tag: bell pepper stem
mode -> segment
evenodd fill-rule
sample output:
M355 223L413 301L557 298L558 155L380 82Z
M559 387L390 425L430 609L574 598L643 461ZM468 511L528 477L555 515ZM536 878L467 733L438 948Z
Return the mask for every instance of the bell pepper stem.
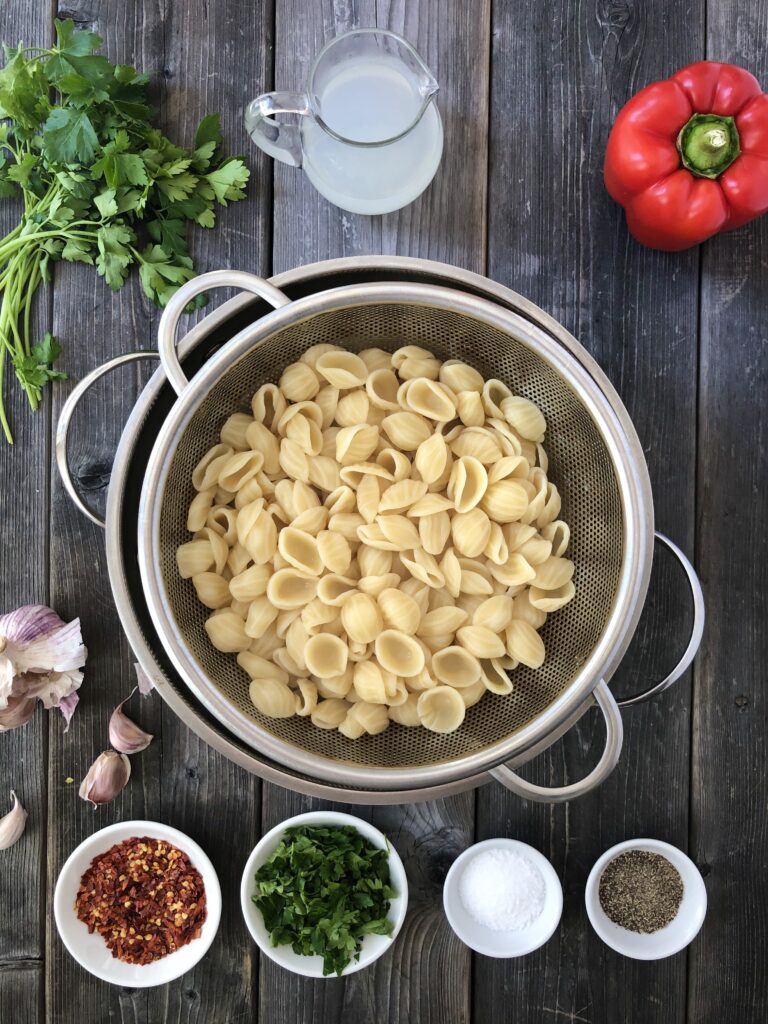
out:
M683 166L697 176L713 179L718 178L740 154L740 143L738 130L733 117L722 115L695 113L683 127L678 135L677 144Z

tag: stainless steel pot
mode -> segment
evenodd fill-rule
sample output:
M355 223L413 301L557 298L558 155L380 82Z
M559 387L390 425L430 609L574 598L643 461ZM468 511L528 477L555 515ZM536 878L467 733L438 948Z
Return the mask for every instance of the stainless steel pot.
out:
M336 799L378 802L424 799L476 785L487 777L486 770L520 794L537 799L568 799L599 783L615 765L621 745L621 718L605 683L615 669L631 637L644 598L650 566L649 538L652 528L650 492L641 450L625 410L602 372L578 343L548 316L517 295L475 275L423 261L365 258L331 262L291 272L271 283L294 294L317 292L318 286L379 278L449 283L466 294L431 297L486 314L485 303L472 300L472 294L493 299L492 318L541 345L562 373L564 363L576 387L586 389L616 452L622 453L629 520L625 533L625 605L621 617L601 640L600 652L566 694L561 694L528 729L517 730L514 742L458 759L416 777L412 769L366 770L366 766L333 765L322 783L314 759L290 758L289 766L247 749L247 740L230 721L225 729L210 719L210 704L204 709L179 682L156 637L147 638L147 610L126 568L126 538L136 527L135 508L128 514L124 502L127 481L136 470L137 438L153 415L155 432L169 403L168 389L159 370L147 386L125 429L117 455L107 510L108 563L113 589L124 626L141 663L175 711L203 737L250 770L295 789ZM594 698L603 707L607 725L607 746L598 766L583 781L557 791L532 787L510 770L545 748L577 720ZM242 296L222 306L192 330L180 347L181 356L200 363L214 346L246 324L238 343L240 353L249 351L275 329L265 320L252 323L251 296ZM698 645L703 624L703 605L696 575L683 555L670 544L684 565L695 598L694 634L681 661L664 681L623 704L635 703L670 685L688 666ZM113 360L79 385L62 412L56 453L67 488L85 513L94 518L74 492L66 466L66 430L77 400L98 376L124 361L147 356L144 352ZM349 304L350 291L330 293L297 305L287 319L292 323L306 321L308 315ZM366 290L367 300L381 301L387 289ZM397 289L400 300L409 289ZM166 326L176 311L171 307ZM179 386L183 376L174 371ZM510 322L508 309L517 314ZM154 463L162 469L162 456Z

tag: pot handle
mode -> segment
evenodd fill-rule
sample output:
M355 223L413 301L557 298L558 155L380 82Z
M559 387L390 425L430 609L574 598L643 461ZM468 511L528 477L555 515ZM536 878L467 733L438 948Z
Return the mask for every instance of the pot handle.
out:
M237 288L262 298L276 309L289 304L291 300L281 291L264 279L246 272L231 270L218 270L199 275L183 285L172 295L161 316L158 332L158 345L161 362L170 383L178 395L182 394L189 382L181 367L176 350L176 334L179 318L190 301L200 294L212 288L223 287Z
M646 701L667 689L683 675L693 661L701 642L705 623L705 605L703 592L699 578L691 562L678 546L665 535L655 530L655 540L667 546L683 568L690 588L693 601L693 620L690 638L687 646L681 657L673 669L664 679L637 694L617 701L619 708L630 707Z
M623 743L623 724L618 706L605 681L601 679L593 690L593 697L603 713L606 726L606 743L600 760L593 770L582 780L563 787L546 787L537 785L522 778L506 765L501 765L489 770L489 774L500 783L520 797L538 802L563 802L580 797L601 784L608 776L617 764Z
M118 367L144 359L156 359L160 357L155 351L139 351L120 355L99 366L80 381L68 396L61 410L57 424L55 442L55 453L58 470L65 490L79 511L98 527L105 528L105 520L88 506L79 493L74 482L69 465L67 447L70 422L78 404L87 391L102 377Z

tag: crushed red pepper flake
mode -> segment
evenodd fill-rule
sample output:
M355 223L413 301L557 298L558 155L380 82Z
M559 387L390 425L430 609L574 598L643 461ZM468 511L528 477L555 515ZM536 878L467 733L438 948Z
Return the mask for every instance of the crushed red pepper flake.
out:
M168 842L144 836L131 838L114 846L93 860L81 879L75 905L78 918L86 924L90 933L99 931L113 956L128 963L144 965L159 960L200 936L202 927L207 915L205 891L201 875L182 851Z

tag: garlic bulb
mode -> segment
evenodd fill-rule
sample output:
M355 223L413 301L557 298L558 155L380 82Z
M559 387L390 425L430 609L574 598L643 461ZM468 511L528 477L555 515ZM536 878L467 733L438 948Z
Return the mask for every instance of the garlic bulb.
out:
M114 749L123 754L135 754L145 749L152 741L153 735L144 731L123 712L123 705L133 695L131 694L113 710L109 724L109 739Z
M21 804L15 792L10 790L13 801L13 807L7 814L0 819L0 850L6 849L14 845L24 832L27 818L27 813Z
M37 702L35 698L29 698L22 696L11 696L7 698L6 706L0 710L0 733L13 729L25 724L33 715Z
M131 771L129 759L125 755L114 750L107 750L98 756L89 769L81 784L79 791L79 797L96 805L110 802L120 793L129 780Z
M0 722L3 728L13 728L24 723L32 715L28 705L22 710L16 698L39 699L46 708L59 707L68 725L78 701L77 691L84 677L80 670L85 664L87 653L82 641L79 618L66 625L53 609L40 605L28 605L0 617L0 714L10 706L15 708L15 713L8 716L6 722Z

